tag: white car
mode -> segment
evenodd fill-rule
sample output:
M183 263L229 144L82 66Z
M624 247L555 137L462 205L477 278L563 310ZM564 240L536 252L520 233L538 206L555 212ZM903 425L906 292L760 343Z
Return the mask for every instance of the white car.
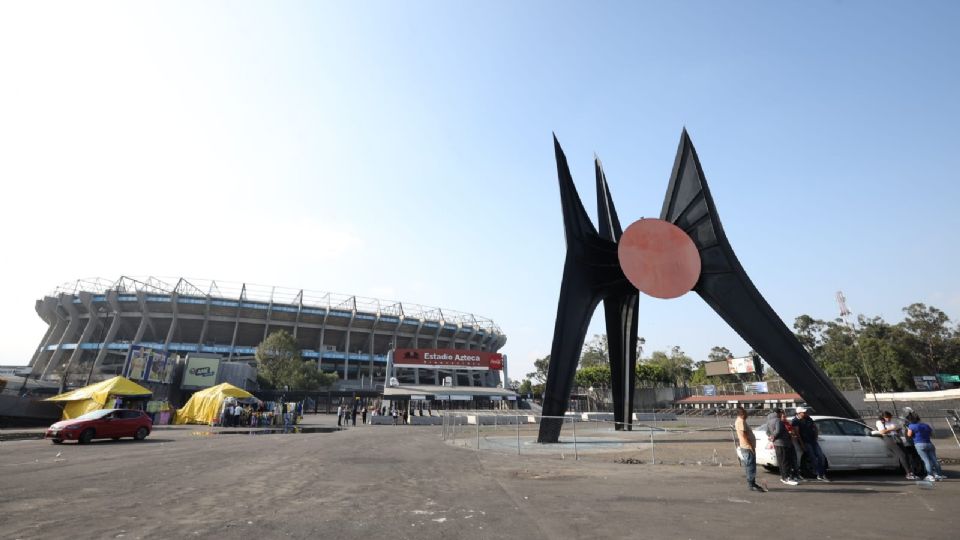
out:
M832 416L811 416L818 426L820 435L818 440L826 459L827 468L831 470L882 469L895 469L899 467L899 462L894 452L890 450L881 436L868 426L858 421ZM758 464L770 470L777 468L777 462L774 448L766 435L765 422L753 431L757 440L756 460ZM801 471L805 476L815 477L812 465L800 449L799 445L794 445L800 459Z

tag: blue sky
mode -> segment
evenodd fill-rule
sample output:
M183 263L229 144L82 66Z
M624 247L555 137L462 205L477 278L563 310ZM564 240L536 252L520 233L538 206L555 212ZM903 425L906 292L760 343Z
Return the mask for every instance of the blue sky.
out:
M523 375L550 349L564 250L551 132L560 138L587 209L594 216L593 153L603 161L624 228L636 218L658 216L681 130L690 130L728 236L754 283L789 325L798 314L834 318L836 290L843 290L853 311L898 322L904 305L925 301L960 319L960 292L955 284L957 213L960 48L954 34L960 8L949 2L528 2L337 2L98 4L46 6L4 3L0 10L0 175L8 192L0 203L6 296L0 320L0 364L26 363L45 329L32 303L62 282L87 276L152 275L223 279L379 297L473 312L495 320L507 335L511 376ZM650 352L678 345L699 361L717 344L742 355L749 349L695 294L671 302L641 297L640 330ZM590 333L604 331L599 317Z

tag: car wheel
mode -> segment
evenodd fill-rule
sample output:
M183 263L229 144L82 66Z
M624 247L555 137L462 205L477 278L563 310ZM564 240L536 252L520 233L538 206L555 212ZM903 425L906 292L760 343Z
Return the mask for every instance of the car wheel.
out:
M148 434L148 430L144 427L139 427L134 435L134 439L139 441L145 439Z
M61 444L63 443L63 439L62 439L54 438L56 439L52 439L52 443L55 444Z
M95 433L93 429L87 429L82 432L78 439L78 443L83 444L89 443L94 437Z

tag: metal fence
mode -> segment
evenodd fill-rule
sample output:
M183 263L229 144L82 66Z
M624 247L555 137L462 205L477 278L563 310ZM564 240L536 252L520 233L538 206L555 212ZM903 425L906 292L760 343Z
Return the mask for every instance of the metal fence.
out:
M617 430L615 421L572 415L560 417L525 414L521 411L448 411L443 415L440 437L455 446L494 453L576 460L593 459L631 464L666 464L700 466L737 466L739 462L735 450L735 440L732 428L732 418L721 414L714 417L679 417L666 413L651 414L649 421L635 423L628 429ZM561 419L562 425L558 443L542 444L537 442L540 420L545 419Z
M445 411L440 427L440 438L454 446L498 454L580 460L587 459L632 464L665 464L685 466L740 466L736 451L736 436L733 430L735 411L722 411L712 416L675 415L660 410L650 414L652 420L633 423L630 430L616 430L617 424L611 420L590 418L590 415L568 415L561 417L526 414L522 411ZM960 446L960 421L956 417L930 416L924 420L934 428L935 436ZM542 444L537 442L540 420L545 419L562 419L562 429L557 443ZM748 419L748 424L754 430L764 426L764 416L754 415Z

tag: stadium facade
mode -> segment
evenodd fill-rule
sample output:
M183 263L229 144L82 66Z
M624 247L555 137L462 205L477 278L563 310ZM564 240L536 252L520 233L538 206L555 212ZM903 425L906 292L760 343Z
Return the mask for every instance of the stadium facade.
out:
M425 306L346 295L206 280L121 277L117 280L85 279L65 284L36 302L36 312L49 325L30 362L31 377L47 380L58 380L70 387L122 373L130 349L135 345L153 348L171 354L207 353L220 355L225 361L252 360L257 346L272 331L285 330L295 337L304 359L317 362L318 370L337 372L342 381L365 381L383 384L389 350L401 348L441 348L495 352L505 345L506 337L492 320L462 312ZM404 375L413 383L439 384L434 380L448 374L434 371L424 375L432 380L421 380L417 369ZM471 372L450 373L463 384L474 385Z

